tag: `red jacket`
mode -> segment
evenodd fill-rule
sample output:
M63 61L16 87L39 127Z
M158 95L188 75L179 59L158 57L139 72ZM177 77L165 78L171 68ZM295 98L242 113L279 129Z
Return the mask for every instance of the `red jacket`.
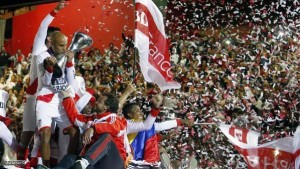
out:
M121 156L122 156L124 161L126 160L126 153L124 143L124 136L126 133L126 121L123 120L116 115L116 114L108 112L99 114L89 115L80 114L77 109L76 110L75 104L72 98L67 98L63 100L63 105L66 111L68 117L71 123L84 129L86 129L92 126L94 127L96 136L105 133L109 133L113 138L113 140L117 147Z

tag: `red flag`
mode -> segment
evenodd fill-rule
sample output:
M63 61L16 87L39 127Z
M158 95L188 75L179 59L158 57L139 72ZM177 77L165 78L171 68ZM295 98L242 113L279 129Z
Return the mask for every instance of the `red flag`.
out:
M300 126L298 126L295 133L294 134L294 139L293 143L294 149L295 167L295 169L299 169L300 167Z
M241 129L233 127L229 125L220 125L219 127L224 134L226 135L230 142L234 144L236 149L240 152L247 164L249 169L290 169L294 168L294 154L293 137L288 137L282 138L271 142L260 145L258 145L258 141L259 133L246 129Z
M163 91L169 89L177 89L181 87L179 83L173 81L173 76L171 71L170 56L168 49L167 39L164 28L163 17L161 13L155 4L150 0L136 0L135 6L136 8L135 15L136 13L135 27L135 46L139 50L140 64L141 70L146 81L151 82L157 84L159 88Z

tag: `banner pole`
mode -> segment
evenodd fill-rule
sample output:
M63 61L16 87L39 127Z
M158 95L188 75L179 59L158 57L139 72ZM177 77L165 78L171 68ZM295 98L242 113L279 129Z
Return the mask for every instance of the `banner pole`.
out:
M215 123L194 123L194 125L218 125Z
M132 76L133 80L135 77L135 73L136 69L135 71L136 67L136 57L137 49L135 47L135 43L136 35L135 31L136 27L135 20L135 13L136 9L135 4L135 0L133 0L134 10L134 18L133 16L134 20L134 37L133 41L134 43L133 60L134 58L133 63L133 71Z

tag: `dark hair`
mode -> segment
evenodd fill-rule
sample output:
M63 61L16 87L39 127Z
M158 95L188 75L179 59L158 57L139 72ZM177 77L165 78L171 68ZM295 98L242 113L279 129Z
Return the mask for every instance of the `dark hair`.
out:
M104 93L100 94L107 97L107 98L105 102L105 105L108 106L108 111L112 113L117 113L117 112L119 108L119 102L116 96L110 93Z
M125 118L128 119L132 119L127 115L131 113L132 113L133 109L134 106L138 106L138 104L136 103L127 103L127 104L123 106L122 112Z
M47 30L47 37L51 36L52 36L53 32L58 32L56 31L61 32L61 29L57 27L51 26L49 26ZM45 44L47 42L47 38L45 40Z
M52 33L58 31L59 32L62 30L60 28L52 26L49 26L47 30L47 36L51 36Z

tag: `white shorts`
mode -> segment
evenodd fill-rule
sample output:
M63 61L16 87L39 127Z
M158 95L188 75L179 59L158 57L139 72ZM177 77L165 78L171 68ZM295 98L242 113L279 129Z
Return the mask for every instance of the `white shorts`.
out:
M0 138L5 142L6 142L15 152L18 144L16 139L12 134L11 132L7 127L1 120L0 123Z
M52 101L47 102L43 101L37 99L36 107L37 125L39 131L43 128L51 128L52 121L54 120L58 126L59 127L62 129L66 128L72 125L69 120L66 114L62 104L62 99L58 97L58 94L55 94L51 100Z
M23 131L35 131L36 127L36 114L35 110L36 104L36 95L28 95L27 93L26 97L26 101L24 106L23 117Z

